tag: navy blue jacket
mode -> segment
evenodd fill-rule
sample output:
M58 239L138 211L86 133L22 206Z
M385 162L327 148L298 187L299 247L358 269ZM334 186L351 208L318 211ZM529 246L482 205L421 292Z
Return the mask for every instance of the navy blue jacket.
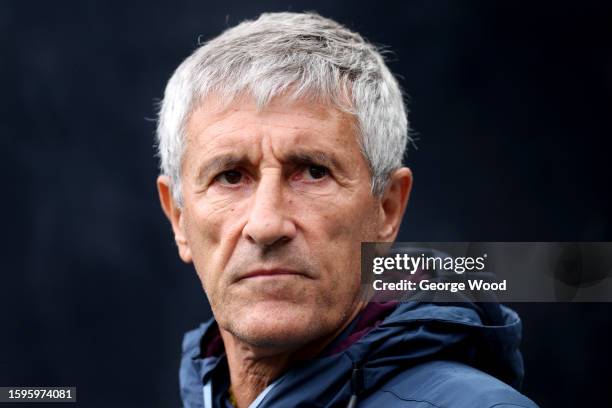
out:
M474 303L440 304L408 302L400 304L378 324L356 341L341 351L309 361L293 368L267 387L249 408L330 407L347 407L352 398L358 407L481 408L537 407L532 401L518 392L523 376L523 363L519 349L521 325L518 315L510 309L495 303ZM229 383L227 364L222 348L214 355L209 355L211 347L207 342L207 334L218 330L213 319L185 335L180 372L180 388L184 407L192 408L230 407L226 394ZM354 322L337 341L342 341L352 329Z

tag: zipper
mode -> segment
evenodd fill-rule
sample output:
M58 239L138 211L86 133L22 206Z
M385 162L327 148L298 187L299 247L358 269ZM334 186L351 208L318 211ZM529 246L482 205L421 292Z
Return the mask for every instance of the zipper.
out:
M351 386L351 396L347 405L346 408L355 408L357 404L358 395L363 387L363 379L362 370L357 363L353 363L353 367L350 384Z

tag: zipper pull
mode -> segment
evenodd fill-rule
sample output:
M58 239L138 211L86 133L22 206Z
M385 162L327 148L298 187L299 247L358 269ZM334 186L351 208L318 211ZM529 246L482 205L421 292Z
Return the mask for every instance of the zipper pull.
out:
M353 366L351 378L351 396L346 408L355 408L357 404L357 399L359 393L363 387L362 380L363 380L362 375L362 369L358 367L358 365L354 362Z

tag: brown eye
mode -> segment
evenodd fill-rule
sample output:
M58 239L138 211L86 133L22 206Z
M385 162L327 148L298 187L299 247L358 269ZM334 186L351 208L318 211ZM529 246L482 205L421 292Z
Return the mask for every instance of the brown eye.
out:
M237 184L241 181L243 177L242 173L236 170L230 170L222 173L217 176L218 181L225 184Z
M313 179L320 179L328 175L328 169L322 166L321 166L312 165L308 167L308 172L309 176Z

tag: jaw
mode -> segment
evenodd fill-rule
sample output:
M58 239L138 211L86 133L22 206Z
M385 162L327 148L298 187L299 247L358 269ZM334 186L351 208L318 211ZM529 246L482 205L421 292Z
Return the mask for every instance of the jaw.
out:
M345 327L362 307L357 298L347 302L337 303L337 299L332 303L333 299L321 299L311 296L297 301L293 299L262 299L231 305L225 304L221 310L214 315L219 317L217 321L220 327L247 345L266 348L271 347L278 351L283 350L295 350L335 335Z
M330 331L327 327L329 323L317 318L316 308L311 305L300 304L290 300L280 299L270 299L249 302L242 306L234 307L224 313L229 318L218 320L219 326L247 344L260 347L274 347L280 349L293 349L314 340Z

